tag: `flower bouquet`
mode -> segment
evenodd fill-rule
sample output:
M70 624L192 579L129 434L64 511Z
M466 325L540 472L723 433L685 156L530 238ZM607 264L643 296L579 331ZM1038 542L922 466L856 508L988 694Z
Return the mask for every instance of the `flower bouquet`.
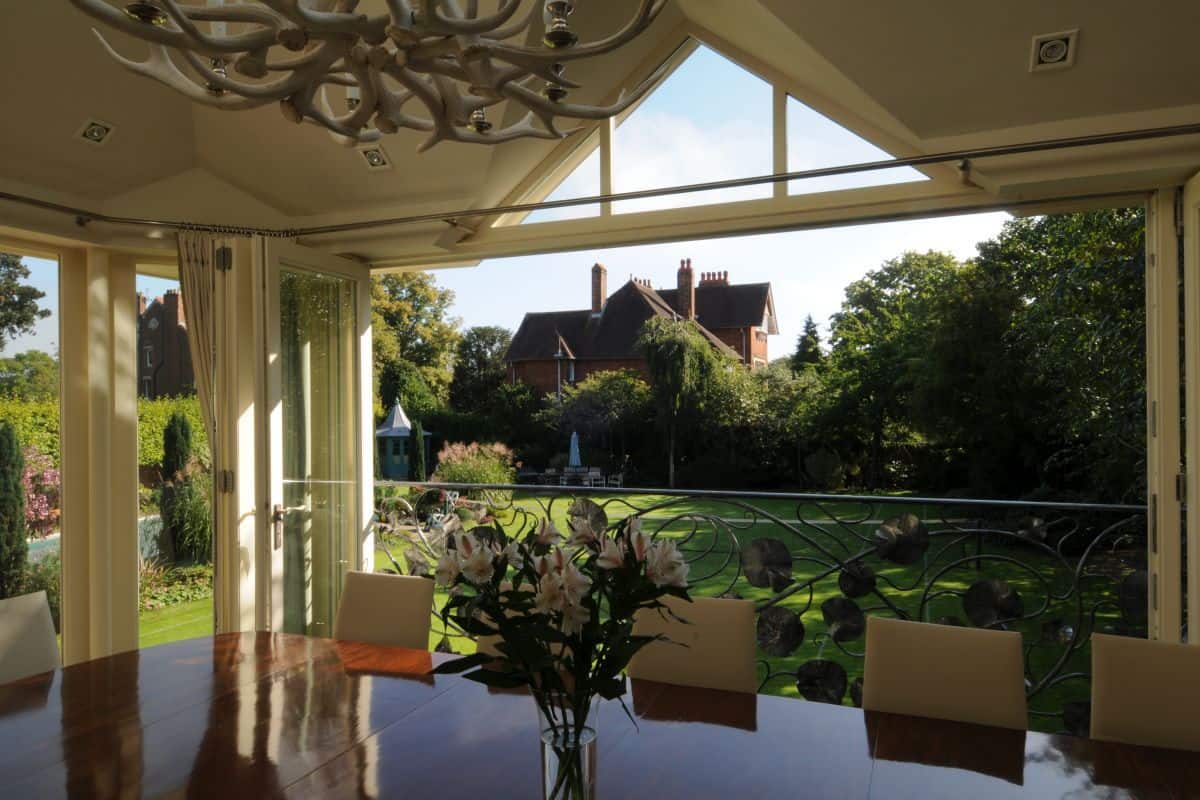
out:
M647 536L638 517L629 518L610 530L604 510L591 500L580 499L569 510L570 535L566 540L549 519L543 519L512 538L498 527L479 526L454 536L453 546L438 561L435 578L451 593L441 613L443 621L477 637L490 637L478 653L447 662L434 671L441 673L464 673L464 677L497 688L528 687L541 713L545 796L549 798L589 798L595 795L593 702L598 698L619 700L627 715L624 670L633 656L656 637L633 634L634 617L640 609L669 609L659 601L667 594L687 600L688 565L672 541Z

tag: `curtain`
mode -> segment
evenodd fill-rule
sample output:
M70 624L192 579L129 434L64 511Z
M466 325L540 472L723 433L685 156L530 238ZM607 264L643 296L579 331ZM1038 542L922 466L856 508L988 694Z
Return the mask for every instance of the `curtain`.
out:
M214 311L217 262L220 250L226 247L224 240L209 234L191 231L178 232L178 244L181 290L189 348L192 359L195 384L201 412L211 450L215 456L216 446L214 381L215 371L215 324Z

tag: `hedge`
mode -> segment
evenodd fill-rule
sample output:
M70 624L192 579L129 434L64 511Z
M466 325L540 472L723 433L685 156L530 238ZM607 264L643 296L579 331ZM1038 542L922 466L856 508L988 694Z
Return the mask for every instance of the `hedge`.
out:
M192 396L151 400L138 398L138 465L158 467L163 458L163 432L171 416L178 411L188 418L194 432L193 451L198 460L205 465L211 464L211 457L197 398ZM0 419L13 423L22 446L33 446L51 457L56 467L60 467L60 449L59 404L55 401L35 401L0 398Z

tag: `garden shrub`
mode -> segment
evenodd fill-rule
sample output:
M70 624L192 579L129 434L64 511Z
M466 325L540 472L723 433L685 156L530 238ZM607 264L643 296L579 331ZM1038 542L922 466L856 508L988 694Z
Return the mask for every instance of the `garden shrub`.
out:
M7 421L0 423L0 599L20 595L24 582L28 549L25 504L25 492L22 482L24 461L15 427Z
M161 500L163 523L169 532L174 546L176 558L184 559L197 563L211 562L212 552L211 493L211 478L207 472L194 465L181 474L177 481L164 483Z
M29 562L26 566L22 593L31 593L45 590L55 630L60 633L61 587L61 559L59 553L48 553L37 560Z
M26 501L25 517L29 535L35 537L44 537L54 532L57 527L60 514L60 500L61 480L59 470L54 467L51 458L34 447L25 447L23 453L25 463L22 475L22 485Z
M475 484L509 484L514 482L516 477L516 466L512 450L500 443L483 444L473 442L469 444L459 443L450 443L444 446L438 455L438 464L433 478L433 482ZM468 495L473 499L485 499L485 492L472 492ZM494 499L499 499L494 492L488 494Z

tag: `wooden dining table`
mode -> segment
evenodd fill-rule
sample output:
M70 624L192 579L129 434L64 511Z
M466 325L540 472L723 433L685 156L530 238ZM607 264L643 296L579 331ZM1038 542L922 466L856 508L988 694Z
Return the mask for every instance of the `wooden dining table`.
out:
M86 797L305 798L540 798L540 740L535 705L523 691L495 690L457 676L429 674L448 655L272 633L244 633L189 640L86 662L0 687L0 798ZM1200 758L1188 753L870 712L782 697L739 694L633 680L625 699L636 725L616 702L601 703L597 715L597 795L604 800L619 798L836 798L1149 798L1200 797Z

